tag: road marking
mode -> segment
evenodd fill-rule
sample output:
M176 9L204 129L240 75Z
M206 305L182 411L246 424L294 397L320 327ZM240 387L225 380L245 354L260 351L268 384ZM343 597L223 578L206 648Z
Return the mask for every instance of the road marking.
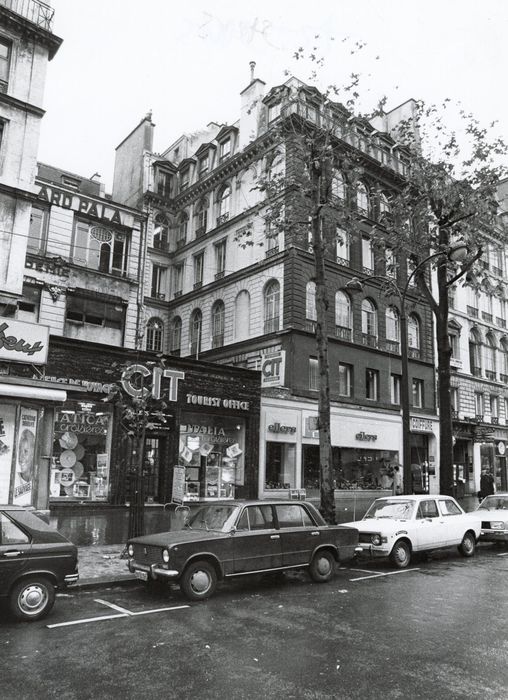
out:
M411 569L406 569L398 571L374 574L367 576L355 578L350 579L350 581L357 581L380 577L392 575L406 573L421 570L418 568Z
M142 615L162 612L183 609L191 607L188 605L180 605L182 606L177 606L157 609L153 609L146 611L131 612L130 614L133 616L137 616Z
M137 616L176 610L185 609L191 607L188 605L184 605L139 611L130 611L115 604L101 599L95 599L93 601L119 611L118 614L107 615L65 622L46 625L47 628L51 629L61 627L83 624L99 621L109 620L133 616Z
M507 556L508 554L508 552L504 552L506 553L498 553L497 556Z
M60 623L56 623L51 625L46 625L46 627L50 629L67 626L76 625L105 620L128 617L128 614L118 614L116 615L109 615L96 617L77 620Z
M356 568L351 568L350 571L357 571L361 572L372 573L372 570L368 570Z
M133 614L130 611L115 604L101 599L94 599L94 602L96 602L104 605L125 614L129 615Z

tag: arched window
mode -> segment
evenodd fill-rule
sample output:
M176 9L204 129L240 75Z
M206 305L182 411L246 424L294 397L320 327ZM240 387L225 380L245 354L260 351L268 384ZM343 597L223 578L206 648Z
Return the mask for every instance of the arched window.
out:
M241 340L249 337L250 333L250 295L246 290L242 290L238 294L235 300L235 325L234 334L235 340Z
M218 300L213 304L211 313L212 329L212 348L222 347L224 344L225 312L225 306L223 300Z
M220 192L218 200L218 224L223 223L228 220L230 215L231 197L231 187L228 185Z
M475 376L480 377L482 373L481 354L480 350L481 346L480 344L481 340L479 333L475 330L471 330L469 336L469 348L470 370L472 375Z
M167 250L169 241L169 224L167 218L162 214L157 214L154 219L153 248L158 249Z
M501 346L502 368L502 372L504 376L501 376L500 379L505 382L508 382L508 338L504 336L501 340ZM507 421L508 419L508 413L507 415Z
M146 351L162 352L163 346L164 325L161 319L154 317L147 322L146 333Z
M390 213L390 205L388 197L385 193L381 192L379 196L379 214L380 220L386 215Z
M375 305L370 299L364 299L361 306L362 312L362 331L364 344L371 345L376 345L378 333L377 312Z
M397 308L393 306L388 306L385 313L386 329L386 340L398 343L400 342L400 316L399 312Z
M195 218L195 233L196 237L203 235L207 230L208 220L207 222L209 202L207 198L203 196L199 201L196 206L194 220Z
M170 354L179 357L181 353L181 344L182 326L182 322L181 317L177 316L172 319L170 331Z
M314 281L308 281L306 288L306 319L314 322L317 320L316 305L316 285Z
M279 330L280 296L280 287L279 282L275 280L271 280L266 284L264 292L264 333L270 333Z
M356 196L357 204L357 209L360 213L367 214L369 213L369 194L366 185L360 181L357 185L357 198Z
M334 170L331 183L331 192L332 196L342 200L346 199L345 198L346 191L344 178L341 172L337 170Z
M336 335L341 338L347 340L351 340L351 332L353 324L352 313L351 299L344 291L340 290L335 293L335 315Z
M485 370L485 375L488 379L495 380L496 378L496 345L494 339L489 333L486 338L486 343L484 347L484 356L485 360L484 364Z
M420 350L421 343L420 338L420 323L418 317L413 314L408 316L407 327L407 331L408 347L413 349Z
M190 318L189 334L190 340L190 354L193 356L198 357L201 350L202 322L202 314L200 309L194 309Z

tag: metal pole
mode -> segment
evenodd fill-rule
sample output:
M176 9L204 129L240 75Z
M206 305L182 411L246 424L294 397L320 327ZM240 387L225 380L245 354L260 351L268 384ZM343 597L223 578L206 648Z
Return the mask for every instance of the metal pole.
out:
M407 322L405 304L405 294L400 294L401 310L400 320L401 324L401 396L402 428L403 454L403 494L409 494L413 492L412 482L410 434L410 394L409 371L408 354L407 331Z

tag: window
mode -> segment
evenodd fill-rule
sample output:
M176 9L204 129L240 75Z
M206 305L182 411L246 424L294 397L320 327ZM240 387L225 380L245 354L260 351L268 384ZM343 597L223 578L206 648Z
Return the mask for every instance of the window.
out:
M341 172L335 170L332 176L331 187L331 192L332 196L339 199L344 200L345 198L346 191L344 178Z
M313 523L303 505L298 504L276 505L275 507L280 528L308 527L312 527Z
M75 225L72 258L74 263L106 273L118 275L123 275L127 272L128 252L128 239L125 233L120 232L76 219Z
M369 344L369 340L373 342L377 339L377 311L373 303L370 299L364 299L362 302L362 332L364 339L364 343Z
M174 266L172 274L173 288L173 295L176 297L181 295L183 290L184 262Z
M336 229L336 254L338 263L349 267L351 260L351 236L343 229L337 226Z
M416 350L420 350L420 325L418 317L413 314L408 316L407 327L407 331L408 347Z
M198 203L196 208L195 217L195 234L197 238L204 234L207 230L208 220L207 222L209 202L207 198L202 198Z
M352 375L353 369L351 365L340 363L339 366L339 396L352 397Z
M42 287L40 286L24 283L22 289L23 299L14 300L12 305L4 306L0 305L0 316L12 317L18 320L37 323L39 319L41 292ZM13 309L9 313L9 308Z
M315 391L319 391L319 375L318 358L309 358L309 390Z
M268 121L269 123L279 117L281 112L281 102L277 102L279 103L273 104L268 106Z
M439 501L441 511L444 516L462 515L462 512L455 502L447 499L443 499Z
M399 312L397 308L393 306L388 306L385 313L386 327L386 339L393 342L398 343L400 342L400 316Z
M169 197L171 194L172 175L162 170L156 170L156 192L162 197Z
M180 173L180 191L184 190L185 189L189 186L190 180L190 168L186 168L185 170Z
M215 269L216 267L215 279L219 279L224 277L226 269L226 249L227 239L223 239L214 245L215 253Z
M420 503L418 509L416 518L418 519L435 518L440 516L437 507L435 500L425 500Z
M266 284L264 292L264 332L269 333L274 332L279 330L279 317L280 295L280 286L277 280L272 280Z
M178 216L176 222L176 243L177 247L181 247L185 243L187 236L188 220L188 216L186 212L181 212Z
M180 356L181 350L182 319L178 316L177 316L172 319L171 323L170 332L170 354L174 356Z
M391 405L400 405L401 389L401 375L391 374Z
M317 320L316 305L316 285L314 281L309 281L306 286L306 319L314 322Z
M0 545L7 546L14 545L27 544L31 543L29 537L14 523L4 514L0 514Z
M250 295L246 290L242 290L238 294L235 300L235 319L234 321L235 325L234 336L236 340L248 338L250 333Z
M194 280L194 288L198 288L202 286L203 282L204 260L204 253L203 251L193 256Z
M363 182L359 182L357 186L357 195L356 199L358 212L367 215L369 212L369 196L367 188Z
M390 205L388 197L385 193L380 193L379 198L379 218L382 220L386 215L390 213Z
M488 379L495 380L496 378L496 350L495 343L492 337L489 334L486 339L486 344L484 347L484 360L485 375Z
M475 392L475 412L477 417L481 417L483 420L484 410L484 397L483 393L479 392Z
M206 155L199 160L198 168L199 178L203 177L208 173L209 169L210 160L209 158L209 154Z
M451 387L450 389L451 405L452 410L456 413L458 413L460 409L460 400L459 391L457 387Z
M364 271L367 273L374 271L374 252L372 242L369 238L364 237L362 240L362 263Z
M224 344L225 311L225 306L223 300L218 300L213 304L211 313L212 323L212 348L222 347Z
M472 330L469 336L469 348L470 370L472 375L475 376L480 377L482 372L481 367L480 339L476 331Z
M44 253L47 237L47 230L48 210L43 208L32 205L27 245L27 252L37 253Z
M120 301L116 302L100 295L87 296L68 293L66 310L64 336L84 339L93 342L103 342L122 346L125 314L125 307Z
M490 408L491 420L494 419L492 422L497 422L499 415L499 396L492 394L490 396Z
M366 398L370 400L378 400L379 384L379 371L367 368L366 371Z
M163 348L163 342L164 326L162 320L158 318L152 318L147 322L146 335L146 351L162 352Z
M255 506L249 506L245 508L238 522L237 529L254 531L259 530L274 529L275 525L273 521L273 513L271 505L259 505Z
M394 252L391 248L387 247L385 250L385 266L386 274L388 277L396 279L398 272L398 264L397 259Z
M221 162L226 159L231 155L231 139L228 139L220 144L219 157L219 161Z
M277 229L276 224L267 220L265 221L266 241L266 251L267 255L276 254L279 250L279 237Z
M351 330L353 325L352 320L352 310L350 298L344 291L340 290L336 292L335 299L335 319L336 329L344 329L344 332L338 330L336 334L340 337L344 337L344 339L351 340Z
M226 186L219 195L218 206L219 215L217 221L217 225L221 224L228 220L230 216L231 196L231 188L228 186Z
M167 218L161 214L157 214L154 220L153 245L154 249L168 250L169 240L169 224Z
M159 299L164 300L166 296L165 290L166 280L166 268L158 265L153 264L152 267L151 294L151 297Z
M190 354L197 358L201 350L202 324L202 314L200 309L194 309L191 315L190 320L189 337L190 335Z
M423 408L424 402L424 385L423 380L414 378L412 380L412 403L413 407L418 408Z
M0 92L6 92L8 87L10 65L11 49L11 42L3 38L0 38Z

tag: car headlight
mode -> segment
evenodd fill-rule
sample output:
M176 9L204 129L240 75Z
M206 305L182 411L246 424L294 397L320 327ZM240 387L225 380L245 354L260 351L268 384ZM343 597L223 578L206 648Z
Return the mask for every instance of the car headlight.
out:
M491 527L491 529L505 529L505 522L501 521L491 521L490 525Z
M168 563L170 558L169 551L166 549L165 548L162 552L162 557L164 562L167 563Z
M134 555L134 546L131 544L129 544L128 547L128 556L132 558Z
M380 534L375 534L371 535L371 541L373 545L377 546L381 545L382 540Z

